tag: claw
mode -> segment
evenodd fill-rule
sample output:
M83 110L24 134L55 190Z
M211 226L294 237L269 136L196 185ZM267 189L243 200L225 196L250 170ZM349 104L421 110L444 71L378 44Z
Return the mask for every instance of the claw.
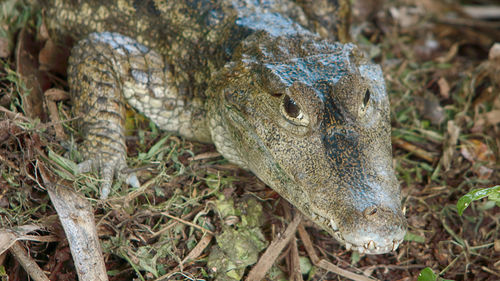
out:
M138 179L136 174L134 173L132 173L127 177L126 182L126 183L134 188L140 188L140 183Z
M107 199L110 193L114 178L118 178L118 179L126 182L126 183L134 188L140 188L140 183L135 173L125 174L121 173L122 170L127 167L124 160L116 159L108 159L108 161L104 162L100 159L92 159L86 160L78 164L78 168L77 173L86 173L92 171L97 171L101 173L102 183L100 187L100 199L104 200Z
M398 248L399 244L395 239L393 242L392 249L392 251L394 251Z

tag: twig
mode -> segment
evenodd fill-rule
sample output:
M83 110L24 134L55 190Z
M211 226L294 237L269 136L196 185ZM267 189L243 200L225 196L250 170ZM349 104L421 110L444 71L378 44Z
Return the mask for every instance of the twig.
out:
M211 152L207 152L196 155L187 159L190 161L194 161L208 159L219 157L222 155L219 152L215 151Z
M203 251L209 244L212 239L213 239L213 235L207 234L202 237L202 238L189 254L183 259L179 265L179 266L182 272L183 268L183 265L189 260L193 260L199 257Z
M303 281L300 265L299 252L298 254L297 242L295 237L293 237L290 243L291 250L289 254L290 258L290 271L289 269L290 275L290 279L294 281Z
M437 158L430 152L424 150L412 144L401 139L396 138L392 138L393 144L413 154L417 157L422 159L428 162L433 163Z
M38 265L27 253L23 246L18 242L16 242L11 246L10 251L11 253L21 265L31 278L32 278L36 281L50 281L49 279Z
M293 220L282 235L275 238L271 243L264 253L260 258L258 262L252 269L249 273L246 281L253 281L262 280L277 258L283 249L295 234L296 230L302 219L302 215L297 212Z
M108 278L100 245L98 236L92 207L86 199L71 189L64 186L55 186L52 176L41 161L38 161L38 169L53 205L56 210L68 240L71 252L77 272L79 280L87 280L106 281Z
M167 212L162 212L161 214L185 224L193 227L200 230L205 233L207 233L211 235L215 235L213 232L207 229L197 225L185 220L176 217L171 215Z
M481 5L483 6L465 6L462 8L465 13L469 16L476 19L500 19L500 6L496 6L490 5L492 6Z
M320 260L315 251L313 245L307 232L302 224L298 226L298 229L299 235L305 248L308 255L310 257L313 264L317 264Z
M498 277L500 277L500 273L496 272L495 271L484 266L483 266L480 268L484 271L488 272L488 273L496 275Z
M13 112L6 108L2 106L0 106L0 111L5 113L9 118L13 120L20 119L25 122L30 122L31 120L23 115L22 113L17 113Z
M178 221L174 221L169 224L156 232L153 232L153 235L149 238L152 239L153 239L164 233L166 231L174 226L178 223L179 223ZM181 219L185 220L190 218L195 214L199 213L202 208L196 208L189 213L181 217Z
M65 92L59 89L49 89L44 93L46 100L50 118L52 120L56 135L57 140L64 140L68 139L67 135L66 135L62 126L56 102L57 101L63 98Z
M414 264L400 265L380 264L378 265L376 265L368 266L360 268L362 270L370 270L381 269L388 269L403 270L416 269L424 268L427 266L423 264Z
M301 224L298 228L299 235L313 264L324 269L332 272L341 276L357 281L373 281L378 279L372 279L349 271L341 268L333 264L328 261L323 259L319 259L319 258L316 254L309 236L304 228Z
M468 18L444 18L436 20L437 23L450 25L459 26L463 26L473 28L479 28L496 29L500 27L500 23L494 22L490 22L478 20L476 20Z
M61 241L61 239L54 235L36 236L38 235L23 235L19 237L19 240L24 240L40 242L56 242Z

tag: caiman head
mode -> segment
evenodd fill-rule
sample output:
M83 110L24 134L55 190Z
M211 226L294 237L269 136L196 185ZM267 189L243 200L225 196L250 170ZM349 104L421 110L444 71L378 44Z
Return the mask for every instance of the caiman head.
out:
M214 99L208 110L213 139L219 151L230 160L248 168L262 180L346 246L364 253L379 254L395 250L403 239L407 226L401 205L400 189L392 163L390 113L388 97L380 67L371 63L363 57L354 45L334 43L315 39L278 37L272 38L260 35L249 38L231 63L214 76L209 91L209 99Z

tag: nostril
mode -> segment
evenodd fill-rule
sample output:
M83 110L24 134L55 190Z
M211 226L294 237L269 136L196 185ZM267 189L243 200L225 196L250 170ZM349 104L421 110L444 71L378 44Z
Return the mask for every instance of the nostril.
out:
M363 212L364 216L372 216L376 214L377 212L377 207L375 206L370 206L372 207L367 207Z

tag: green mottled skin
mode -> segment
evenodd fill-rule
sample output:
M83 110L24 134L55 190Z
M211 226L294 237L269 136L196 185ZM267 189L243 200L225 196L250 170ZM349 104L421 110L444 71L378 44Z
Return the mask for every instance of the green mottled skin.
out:
M82 0L66 1L43 1L46 23L54 36L70 35L77 41L69 61L68 75L76 113L80 118L85 137L82 149L88 160L80 164L80 170L99 169L106 183L100 195L106 198L112 180L126 165L126 152L123 134L125 101L129 103L165 130L195 140L214 143L220 153L229 160L251 171L315 222L320 225L349 248L372 254L384 253L395 249L402 240L406 230L406 221L401 210L400 190L392 164L388 99L380 67L367 61L354 45L335 42L348 39L348 1L301 1L275 0L256 5L257 1L144 1L122 0L110 5L105 1Z

